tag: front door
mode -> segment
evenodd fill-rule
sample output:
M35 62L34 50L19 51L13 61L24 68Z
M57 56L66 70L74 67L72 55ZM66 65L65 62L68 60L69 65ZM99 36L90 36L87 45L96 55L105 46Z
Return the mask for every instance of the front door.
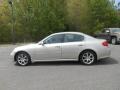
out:
M41 60L56 60L61 58L61 45L63 41L63 34L56 34L54 35L53 35L49 37L43 41L43 45L40 45L36 51L37 51L37 56L38 54L37 58Z
M58 44L49 44L39 45L36 49L36 59L39 60L51 60L60 59L61 57L61 47L60 43Z

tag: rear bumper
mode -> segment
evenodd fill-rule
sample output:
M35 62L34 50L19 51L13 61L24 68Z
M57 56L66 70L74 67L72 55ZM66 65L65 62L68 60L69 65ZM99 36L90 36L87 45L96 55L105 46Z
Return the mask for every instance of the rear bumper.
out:
M101 50L100 54L98 56L98 60L106 58L109 58L111 54L111 50L110 47L106 47L106 48Z

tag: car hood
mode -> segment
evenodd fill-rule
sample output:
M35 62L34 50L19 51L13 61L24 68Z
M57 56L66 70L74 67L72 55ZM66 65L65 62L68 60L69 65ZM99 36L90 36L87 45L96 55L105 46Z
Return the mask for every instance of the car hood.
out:
M115 32L112 34L120 34L120 32Z
M23 51L28 49L33 48L37 45L35 44L30 44L26 45L17 47L13 50L15 52L20 51L24 50Z

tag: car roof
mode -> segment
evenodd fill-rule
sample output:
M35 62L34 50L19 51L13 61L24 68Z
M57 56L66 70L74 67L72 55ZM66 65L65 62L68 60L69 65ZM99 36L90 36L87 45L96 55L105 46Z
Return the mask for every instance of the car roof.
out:
M53 35L60 34L76 34L83 35L83 36L88 38L89 40L89 38L94 39L95 39L95 38L86 34L79 32L57 32L59 33L54 33L48 36L42 40L42 41L46 39L47 38L48 38Z
M54 33L50 35L62 34L77 34L81 35L85 37L93 38L95 38L91 36L80 32L57 32L59 33Z
M116 29L120 29L120 28L104 28L107 29L112 30Z
M53 33L56 34L77 34L86 35L84 33L78 32L59 32L57 33Z

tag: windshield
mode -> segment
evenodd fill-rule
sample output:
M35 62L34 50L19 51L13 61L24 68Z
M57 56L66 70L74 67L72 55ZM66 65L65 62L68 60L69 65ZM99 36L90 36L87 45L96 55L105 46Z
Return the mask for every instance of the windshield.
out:
M120 32L120 28L118 28L110 30L112 31L112 33Z

